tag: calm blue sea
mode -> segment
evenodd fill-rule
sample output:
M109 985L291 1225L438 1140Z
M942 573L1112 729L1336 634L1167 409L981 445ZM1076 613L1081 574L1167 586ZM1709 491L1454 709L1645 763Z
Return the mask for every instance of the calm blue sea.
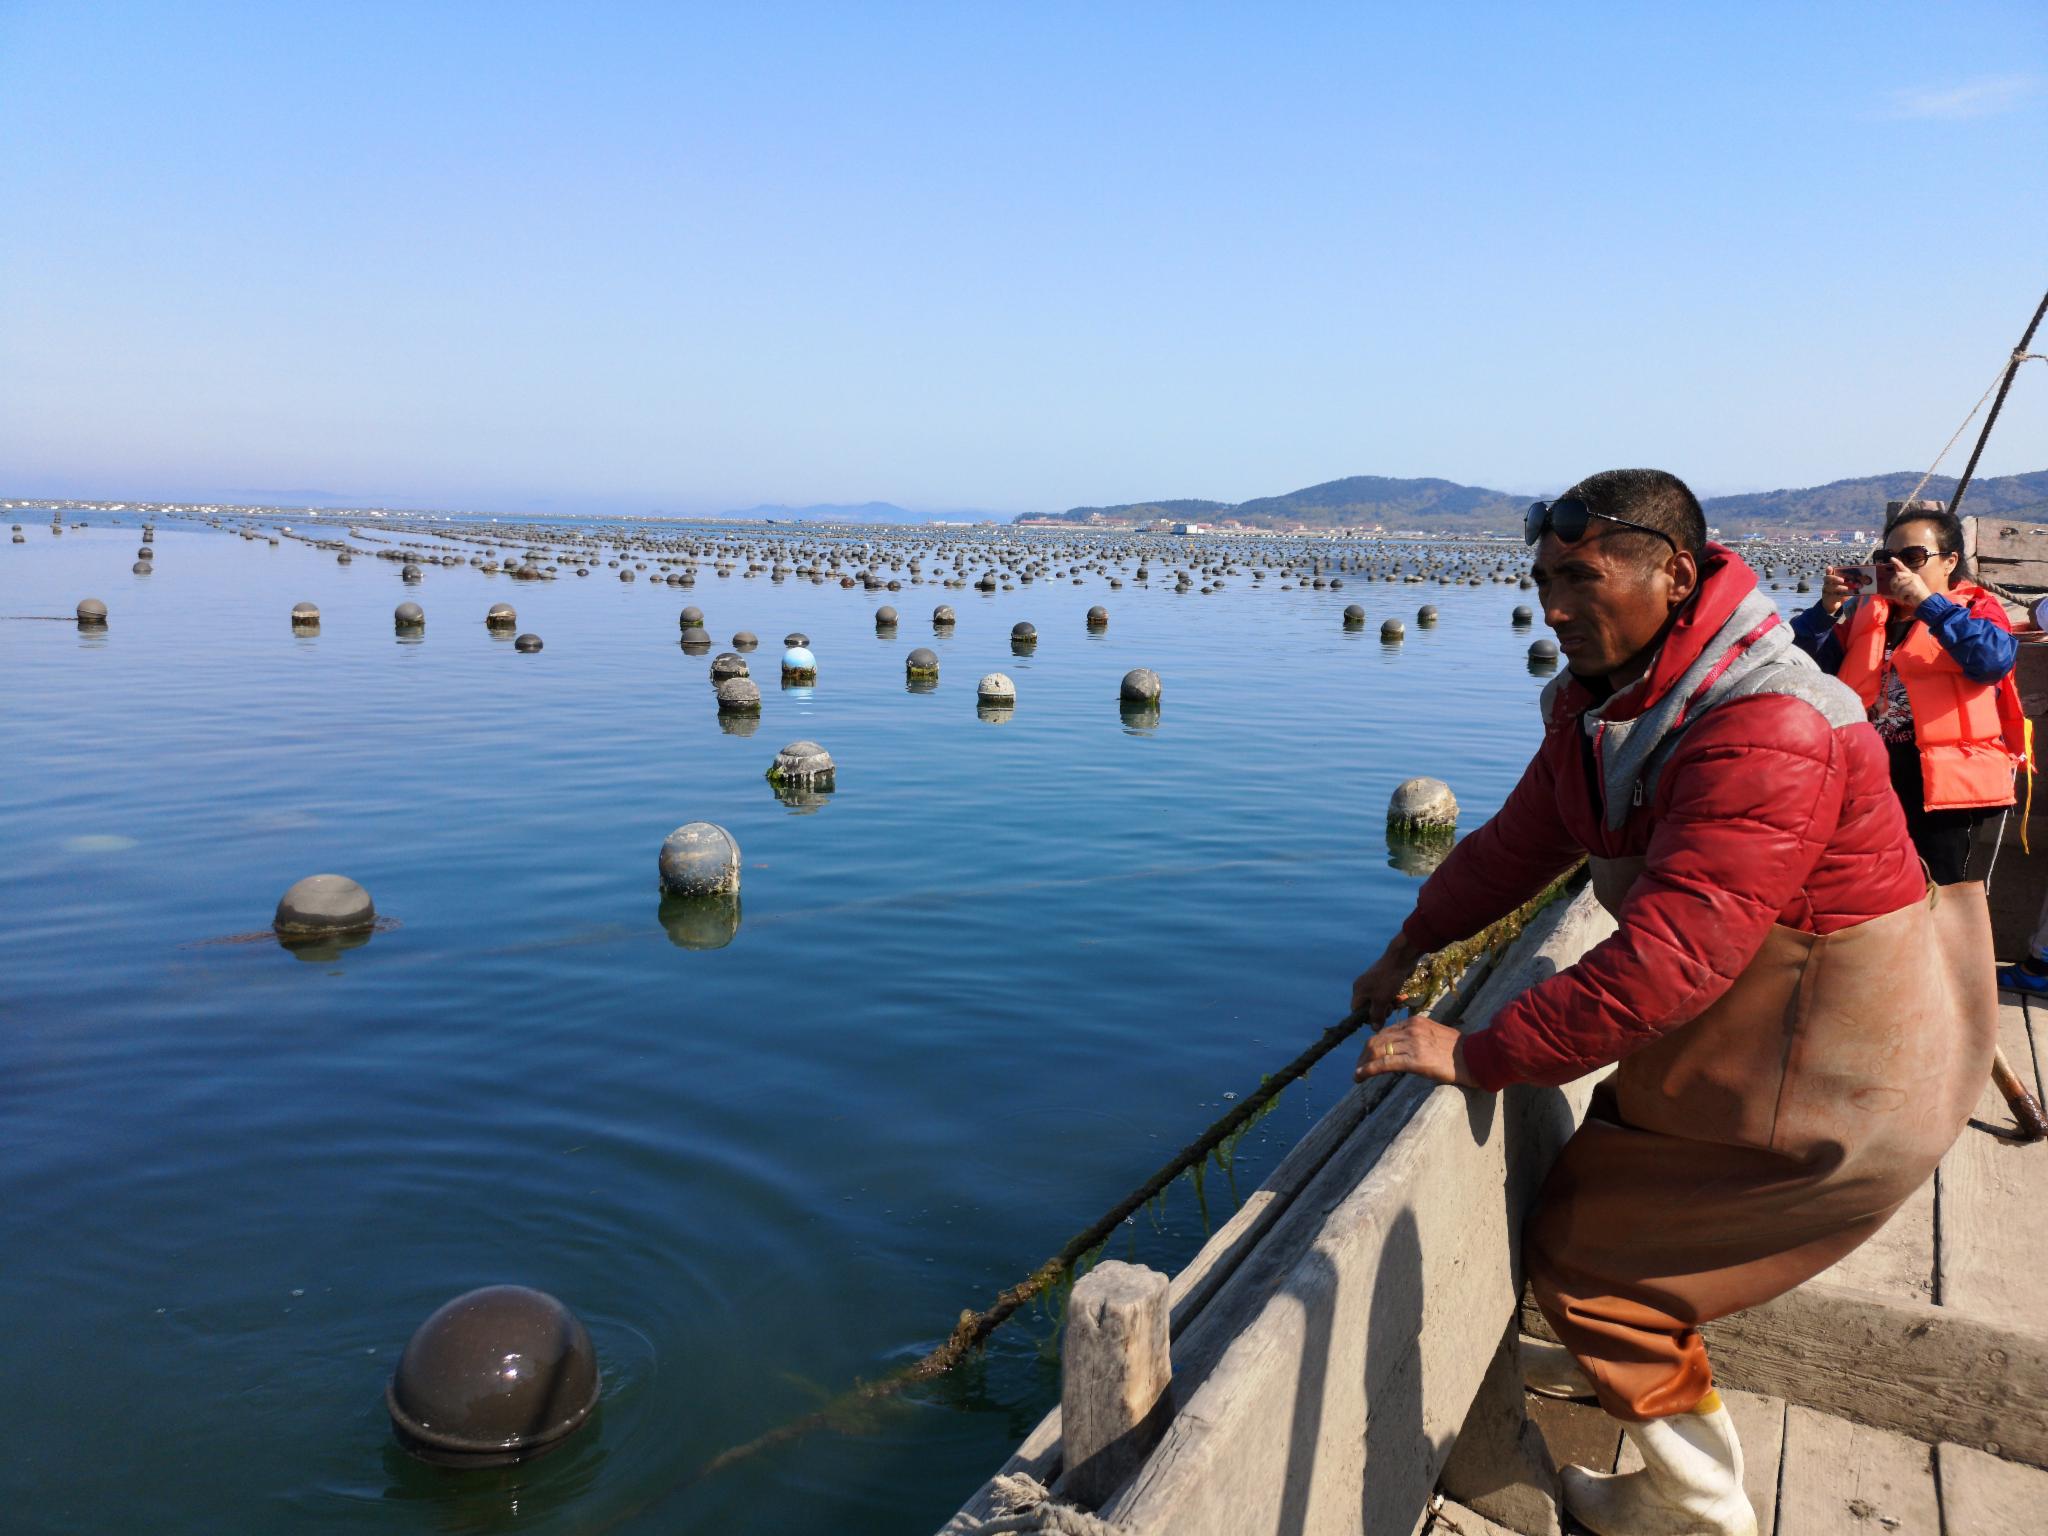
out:
M17 1532L905 1532L935 1527L1057 1397L1056 1317L1040 1309L1003 1331L986 1359L865 1423L678 1487L708 1457L920 1352L1036 1264L1329 1024L1413 895L1383 839L1386 797L1408 775L1447 778L1474 826L1498 805L1538 735L1516 589L1373 584L1284 592L1239 575L1215 595L1063 579L992 594L917 586L882 594L703 570L689 592L598 571L541 584L434 566L407 588L394 564L159 519L154 573L132 575L138 518L100 514L54 538L43 513L20 514L28 541L0 552L0 1316L0 1509ZM380 1394L412 1328L456 1292L505 1280L553 1291L589 1324L604 1370L600 1421L554 1458L505 1472L454 1474L413 1463L392 1444ZM1110 1251L1175 1268L1348 1082L1347 1056L1288 1093L1200 1193L1185 1180ZM745 854L740 927L724 948L679 947L660 923L655 854L668 831L699 818L730 828ZM295 878L327 870L358 878L397 927L326 961L248 941ZM751 735L721 729L703 659L678 650L678 609L700 605L717 642L751 629L766 709ZM811 815L785 809L762 776L778 745L808 736L838 759L838 790ZM1141 664L1165 679L1155 728L1120 719L1117 680ZM777 686L780 639L810 634L820 681L803 693ZM1017 680L1014 718L979 719L973 684L994 669ZM521 656L481 622L502 599L547 649ZM104 636L47 621L90 594L112 609ZM902 658L920 644L942 658L935 692L907 692ZM401 644L390 612L409 597L427 609L424 639ZM316 638L288 627L297 600L323 609ZM1035 655L1011 655L1015 621L1038 626ZM1408 618L1407 643L1383 648L1378 623ZM874 633L881 602L904 614L894 638ZM1350 601L1369 609L1364 633L1339 628ZM952 633L931 632L936 602L959 610Z

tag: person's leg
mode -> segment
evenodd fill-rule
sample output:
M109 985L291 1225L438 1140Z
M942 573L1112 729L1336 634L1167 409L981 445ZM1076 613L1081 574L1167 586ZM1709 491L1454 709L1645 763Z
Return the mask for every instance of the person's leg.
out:
M1923 812L1913 830L1913 843L1927 867L1930 879L1937 885L1955 884L1964 881L1973 843L1978 814L1966 811Z

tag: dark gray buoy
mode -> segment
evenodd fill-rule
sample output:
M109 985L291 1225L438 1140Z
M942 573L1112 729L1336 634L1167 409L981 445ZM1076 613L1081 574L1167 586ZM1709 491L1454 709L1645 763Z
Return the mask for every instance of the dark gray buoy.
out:
M1031 643L1037 639L1035 627L1027 622L1020 622L1012 626L1011 636L1012 642Z
M363 932L375 926L376 912L369 893L356 881L336 874L319 874L302 879L289 888L277 904L272 929L284 940L321 938L339 934Z
M885 630L891 630L897 627L899 621L897 611L891 606L884 606L876 610L874 618L875 627L878 631Z
M150 575L153 570L152 562L145 560L136 560L131 567L131 573L139 575Z
M1362 629L1366 621L1366 612L1362 605L1350 604L1343 611L1343 627L1347 630L1355 630Z
M939 675L939 660L935 653L927 648L919 647L906 656L906 676L915 680L936 680Z
M954 609L948 605L941 604L935 607L932 617L932 622L935 629L953 627L957 621Z
M485 620L487 628L498 630L516 629L517 624L517 616L513 606L507 603L500 602L490 605Z
M744 658L733 652L724 652L715 657L710 666L710 680L715 684L730 678L744 678L750 675L748 665Z
M699 821L677 828L663 842L657 859L661 889L673 896L698 897L738 893L740 885L740 848L730 833L715 824Z
M290 616L291 625L295 629L318 629L320 622L320 611L316 605L310 602L299 602L293 606Z
M730 677L717 684L717 708L721 714L759 714L761 707L761 696L757 686L749 677Z
M422 630L425 624L425 615L422 607L415 602L407 601L397 605L394 611L394 626L400 632L410 632Z
M701 654L709 649L712 642L708 632L700 627L692 627L682 630L680 638L681 648L688 654Z
M537 653L543 649L543 640L536 634L528 632L519 634L514 640L514 650L520 653Z
M1153 669L1140 667L1127 672L1121 680L1119 693L1121 701L1143 705L1157 704L1161 696L1162 688L1160 677Z
M1088 610L1086 618L1086 627L1090 630L1099 630L1108 627L1109 617L1106 607L1094 606Z
M1398 619L1390 618L1383 621L1380 630L1380 638L1385 643L1398 644L1405 638L1405 625Z
M1559 655L1558 647L1554 639L1543 638L1533 641L1528 649L1527 656L1531 662L1555 663Z
M386 1391L386 1405L398 1440L410 1454L439 1465L484 1467L531 1459L556 1449L589 1419L602 1390L594 1348L583 1324L555 1297L519 1285L495 1285L471 1291L446 1303L421 1324L406 1346Z
M686 606L679 613L679 629L684 630L704 627L704 617L702 610L694 606Z
M103 629L107 626L108 610L105 602L96 598L87 598L78 603L76 609L76 622L80 629Z
M809 636L801 632L792 632L784 638L784 644L786 648L808 648L810 644Z
M776 786L829 791L834 787L836 766L829 753L815 741L800 740L788 744L779 751L767 770L767 778Z
M1512 623L1517 628L1529 626L1533 621L1534 616L1532 610L1526 606L1517 606L1512 612Z
M749 652L757 648L759 643L758 638L754 633L743 630L735 633L732 639L732 644L735 651Z
M1438 619L1438 610L1434 605L1424 604L1417 612L1417 622L1419 627L1426 628L1434 627Z

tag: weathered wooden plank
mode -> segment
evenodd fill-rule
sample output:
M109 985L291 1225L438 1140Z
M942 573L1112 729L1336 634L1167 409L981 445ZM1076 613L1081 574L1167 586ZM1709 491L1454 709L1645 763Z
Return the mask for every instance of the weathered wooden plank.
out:
M1946 1536L2011 1536L2048 1529L2048 1471L2006 1461L1971 1448L1945 1443L1936 1448L1935 1457Z
M1722 1394L1744 1454L1744 1489L1757 1516L1759 1532L1767 1536L1776 1526L1782 1453L1784 1445L1787 1406L1784 1400L1726 1389ZM1616 1470L1633 1472L1644 1464L1633 1442L1623 1439Z
M1560 1536L1560 1478L1541 1435L1527 1414L1515 1320L1509 1319L1500 1345L1457 1435L1441 1475L1441 1488L1447 1495L1527 1536Z
M1221 1536L1254 1529L1290 1536L1409 1530L1422 1510L1514 1305L1516 1246L1527 1197L1582 1110L1583 1084L1576 1099L1559 1090L1516 1091L1494 1098L1411 1082L1397 1089L1305 1191L1189 1330L1188 1341L1222 1339L1222 1348L1191 1385L1176 1353L1176 1375L1188 1390L1158 1452L1102 1513L1148 1536ZM1589 895L1545 912L1469 1010L1473 1022L1484 1022L1503 999L1573 959L1612 928ZM1353 1164L1354 1146L1370 1154L1361 1176Z
M1934 1300L1936 1263L1936 1181L1930 1177L1880 1231L1820 1276L1822 1283L1837 1284L1903 1300L1926 1303Z
M1434 1512L1427 1530L1430 1536L1522 1536L1509 1527L1501 1525L1453 1500L1447 1499Z
M2023 1143L1980 1126L2011 1130L2013 1119L1999 1091L1987 1079L1974 1118L1942 1160L1938 1172L1938 1299L1945 1308L1979 1314L1994 1320L2048 1317L2048 1188L2048 1143ZM2023 1004L2007 996L2000 1005L2000 1043L2022 1077L2032 1078L2032 1052Z
M1148 1267L1112 1260L1099 1264L1073 1285L1063 1337L1061 1398L1065 1467L1058 1491L1074 1501L1093 1508L1106 1500L1149 1454L1172 1411L1168 1329L1167 1276Z
M1778 1515L1778 1536L1873 1536L1943 1536L1931 1447L1895 1434L1794 1406L1788 1409L1784 1440L1784 1461Z

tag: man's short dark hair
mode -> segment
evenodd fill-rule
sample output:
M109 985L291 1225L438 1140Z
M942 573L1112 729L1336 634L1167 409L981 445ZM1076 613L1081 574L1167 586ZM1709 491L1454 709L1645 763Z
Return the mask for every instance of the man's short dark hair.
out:
M1678 548L1689 551L1698 559L1703 558L1708 535L1701 504L1682 480L1666 471L1651 469L1616 469L1593 474L1575 485L1564 495L1584 499L1592 513L1619 517L1666 533ZM1627 535L1645 545L1644 555L1661 557L1666 550L1661 540L1625 529L1612 528L1601 537Z

